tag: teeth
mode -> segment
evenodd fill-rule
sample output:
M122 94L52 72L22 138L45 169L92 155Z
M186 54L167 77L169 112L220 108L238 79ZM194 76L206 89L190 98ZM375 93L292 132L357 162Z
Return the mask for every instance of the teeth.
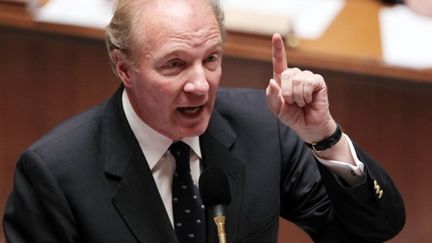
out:
M181 111L187 114L192 114L197 113L200 109L200 107L183 107L185 108L181 108Z

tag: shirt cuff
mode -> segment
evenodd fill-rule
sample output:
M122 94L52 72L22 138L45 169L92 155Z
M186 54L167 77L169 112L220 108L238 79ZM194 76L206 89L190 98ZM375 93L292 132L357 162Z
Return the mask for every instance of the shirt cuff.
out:
M363 181L364 171L364 165L358 158L351 140L345 133L343 134L348 142L350 152L354 160L355 165L345 162L333 160L328 160L320 158L314 151L315 156L318 160L321 163L325 166L331 171L338 176L345 180L350 186L354 186L359 184Z

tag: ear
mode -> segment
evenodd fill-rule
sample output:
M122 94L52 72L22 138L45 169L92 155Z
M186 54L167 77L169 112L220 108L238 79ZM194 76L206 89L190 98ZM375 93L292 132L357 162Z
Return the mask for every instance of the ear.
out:
M124 86L128 87L131 85L133 72L133 65L129 60L125 54L121 50L115 49L113 52L113 56L115 67L116 72L118 76L121 80Z

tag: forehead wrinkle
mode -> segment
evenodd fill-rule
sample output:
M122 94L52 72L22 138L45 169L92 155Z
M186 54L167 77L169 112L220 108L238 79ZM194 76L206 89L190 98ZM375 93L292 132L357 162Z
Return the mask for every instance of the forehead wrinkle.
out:
M159 40L153 42L153 46L155 46L159 43L167 43L163 46L160 46L160 48L150 48L150 53L158 52L160 51L164 53L161 55L170 55L176 53L193 50L198 50L199 47L206 47L205 51L212 48L223 45L223 41L218 28L216 28L215 31L211 31L203 30L197 32L187 33L176 33L167 29L165 31L159 32L154 40Z
M199 31L189 34L185 33L181 33L175 34L169 37L167 37L174 41L173 43L174 43L184 44L190 47L194 48L206 45L207 43L212 46L213 42L218 42L216 43L222 42L219 32L208 31L202 30L203 31Z

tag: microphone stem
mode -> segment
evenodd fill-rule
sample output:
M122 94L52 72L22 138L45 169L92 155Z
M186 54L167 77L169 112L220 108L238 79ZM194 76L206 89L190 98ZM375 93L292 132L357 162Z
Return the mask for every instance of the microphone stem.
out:
M213 218L215 223L217 227L217 231L219 242L220 243L227 243L225 228L225 216L216 216Z

